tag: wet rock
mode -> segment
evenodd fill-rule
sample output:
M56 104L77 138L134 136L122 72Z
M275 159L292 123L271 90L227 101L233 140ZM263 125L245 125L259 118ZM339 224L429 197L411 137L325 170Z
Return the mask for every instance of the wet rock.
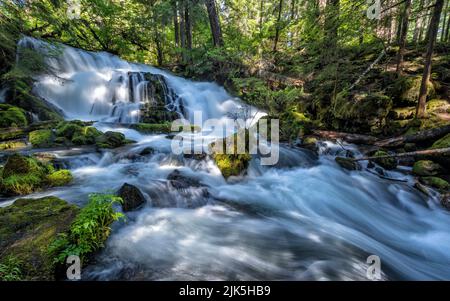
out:
M141 151L140 151L139 155L143 156L152 155L156 152L155 151L152 147L147 147L145 148Z
M420 160L415 163L413 167L413 172L415 175L422 176L435 176L441 174L443 169L440 165L432 161L428 160Z
M117 195L123 199L123 202L122 207L125 212L134 210L138 208L143 204L147 201L146 200L144 196L140 190L136 186L126 183L118 190Z
M318 149L318 145L317 147L318 140L316 137L310 136L306 136L303 140L301 144L301 147L308 149L314 152L316 152Z
M185 176L181 174L179 170L176 170L169 174L169 175L167 179L169 180L171 185L176 189L186 189L190 187L199 187L201 186L199 182L195 179L190 178Z
M95 139L96 143L96 145L100 148L116 148L124 145L128 142L127 141L124 134L117 132L108 131Z
M75 206L55 197L46 197L38 199L21 199L17 200L10 206L4 208L0 208L0 263L5 264L10 264L15 261L19 270L19 280L55 280L54 257L49 254L48 248L55 239L61 233L66 233L69 229L70 225L80 210Z
M441 196L441 202L442 206L448 210L450 210L450 193L446 193Z
M336 163L340 165L341 167L345 169L354 171L355 170L361 170L361 167L359 163L355 161L350 158L338 157L335 158Z
M391 157L392 158L378 158L371 160L375 163L388 170L391 170L396 168L397 166L397 161L396 159ZM374 157L378 157L390 155L387 152L383 151L380 150L380 151L375 152Z
M447 191L449 188L450 190L450 184L445 180L441 178L432 176L428 176L430 177L420 177L419 180L422 184L433 187L441 191Z

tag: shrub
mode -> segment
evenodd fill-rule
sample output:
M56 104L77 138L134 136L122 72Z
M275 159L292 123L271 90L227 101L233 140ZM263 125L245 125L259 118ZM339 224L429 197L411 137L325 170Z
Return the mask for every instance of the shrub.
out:
M103 194L90 194L88 203L80 212L71 225L69 232L66 234L60 234L49 247L49 251L55 258L55 262L63 264L66 258L71 255L78 255L84 261L88 260L89 255L103 247L105 242L109 235L111 230L110 225L114 222L124 217L124 215L115 211L112 205L123 202L121 198L113 195Z

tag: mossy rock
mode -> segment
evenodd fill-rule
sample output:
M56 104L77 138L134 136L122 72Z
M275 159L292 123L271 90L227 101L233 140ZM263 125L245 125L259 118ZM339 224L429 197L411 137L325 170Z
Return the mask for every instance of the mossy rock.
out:
M415 163L413 167L413 172L415 175L422 176L433 176L441 174L443 169L442 168L439 164L434 162L430 160L422 160L415 162Z
M0 186L0 193L10 196L13 195L25 195L42 189L49 186L49 180L47 176L53 174L55 171L54 167L50 164L46 164L33 157L28 157L17 154L12 154L8 159L2 171ZM51 186L57 186L56 184L62 182L61 177L65 174L58 174L52 178L53 180L59 180L51 184ZM67 180L67 176L63 179Z
M22 109L11 105L5 104L0 104L0 128L13 127L22 127L27 126L28 122L25 113L26 112Z
M35 148L46 147L51 147L53 144L53 135L52 131L47 129L42 129L44 130L39 130L33 131L29 133L29 141Z
M389 157L391 158L378 158L371 160L375 163L388 170L391 170L396 168L397 166L397 161L395 158ZM372 156L374 157L378 157L390 155L386 152L381 150L379 150Z
M432 146L431 145L431 149L449 148L450 146L450 133L448 134L442 138L434 142Z
M397 79L392 86L388 89L388 93L394 98L395 105L416 105L418 100L419 94L422 78L422 76L404 76ZM436 95L435 88L432 82L429 82L427 92L428 90L428 98L431 99L435 98Z
M5 262L12 257L16 259L21 273L22 280L55 280L55 271L54 260L48 251L48 247L52 243L59 233L64 233L69 230L69 226L79 212L77 207L55 197L46 197L38 199L21 199L17 200L11 205L4 208L0 208L0 263Z
M79 121L63 121L58 124L56 128L56 136L60 137L64 137L70 140L72 140L73 136L77 134L82 132L83 128L83 124Z
M215 142L210 145L210 149L212 153L212 157L225 179L227 179L232 176L237 176L243 174L247 169L252 157L249 153L249 130L243 130L246 132L241 132ZM238 153L238 137L242 137L242 134L245 138L245 143L244 147L245 153ZM231 150L231 145L233 142L233 149ZM222 146L222 149L219 147Z
M69 170L66 170L62 169L64 170L59 170L52 173L47 176L48 185L53 187L58 186L63 186L68 184L73 180L73 176Z
M336 157L335 160L338 165L345 169L353 171L356 170L361 170L361 167L359 163L355 161L350 158L340 157Z
M427 176L429 177L421 177L419 178L420 182L424 184L435 188L441 191L446 191L450 189L450 184L445 180L441 178L432 176Z
M95 139L97 147L102 148L116 148L124 145L128 142L127 141L124 134L117 132L108 131L100 136L99 136Z

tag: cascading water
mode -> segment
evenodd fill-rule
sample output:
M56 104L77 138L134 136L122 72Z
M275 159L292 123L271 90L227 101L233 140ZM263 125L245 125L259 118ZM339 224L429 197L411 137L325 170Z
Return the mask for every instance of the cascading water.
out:
M382 279L450 279L450 214L441 208L434 197L425 197L412 187L413 179L403 171L385 171L389 177L402 179L406 182L383 179L365 170L349 172L342 169L335 163L334 157L346 148L360 155L357 148L351 145L325 142L317 156L308 151L285 146L281 148L279 165L271 167L262 167L253 159L247 176L224 180L216 166L207 158L199 160L171 154L170 141L163 135L144 135L118 125L113 128L138 142L127 148L103 153L76 150L52 152L73 172L75 180L73 185L32 195L37 196L51 194L81 205L86 201L88 193L116 190L126 182L140 188L147 200L145 207L127 215L127 221L116 224L104 250L97 257L95 263L82 271L84 279L110 280L117 279L140 280L248 280L265 279L328 280L366 280L368 255L378 255L381 261ZM239 104L218 86L210 83L195 83L147 66L127 63L107 53L91 53L64 46L61 58L53 62L59 76L67 80L61 83L47 75L37 79L36 92L64 110L69 118L108 119L118 101L131 108L121 112L129 118L135 108L133 104L147 100L141 73L163 74L169 86L181 100L189 118L195 110L201 110L207 118L222 118ZM168 177L176 168L183 175L196 181L198 185L181 189L174 187ZM96 123L98 129L107 130L112 124ZM27 38L21 43L41 43ZM129 98L130 84L135 94ZM142 152L151 147L155 152ZM112 117L122 116L115 112Z

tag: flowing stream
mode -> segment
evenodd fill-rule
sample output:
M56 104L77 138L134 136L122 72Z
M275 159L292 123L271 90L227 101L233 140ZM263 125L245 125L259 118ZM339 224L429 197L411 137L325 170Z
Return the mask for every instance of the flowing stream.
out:
M413 181L407 169L386 172L390 177L407 180L402 182L383 179L365 170L350 172L342 169L334 161L335 156L349 150L359 154L356 146L322 141L318 156L307 150L285 146L280 147L280 162L274 166L260 166L258 158L252 159L247 176L230 178L227 182L209 158L199 160L171 154L171 140L165 135L144 135L119 124L140 121L136 111L146 98L142 88L145 82L139 74L146 72L163 75L176 96L168 101L168 108L177 109L183 103L185 117L193 121L193 112L202 111L205 118L225 118L229 112L241 106L239 100L234 99L221 87L213 83L192 82L149 66L129 63L107 53L91 53L61 45L58 57L49 59L54 74L37 78L35 92L64 111L68 119L97 120L95 126L102 131L110 129L122 132L137 143L102 153L89 148L51 150L72 172L75 179L72 185L30 195L33 197L53 195L83 206L90 192L116 191L126 182L140 188L147 200L144 207L128 214L125 222L116 223L104 250L96 256L95 262L83 270L83 279L104 280L367 280L368 256L377 255L381 259L382 280L429 279L450 279L450 213L441 208L436 197L426 197L412 187ZM182 175L197 180L199 185L183 189L173 188L166 177L175 170L179 170ZM25 37L20 45L48 51L50 45ZM152 147L155 153L140 155L143 149ZM10 204L13 199L7 199L2 205ZM137 92L130 95L130 86Z

